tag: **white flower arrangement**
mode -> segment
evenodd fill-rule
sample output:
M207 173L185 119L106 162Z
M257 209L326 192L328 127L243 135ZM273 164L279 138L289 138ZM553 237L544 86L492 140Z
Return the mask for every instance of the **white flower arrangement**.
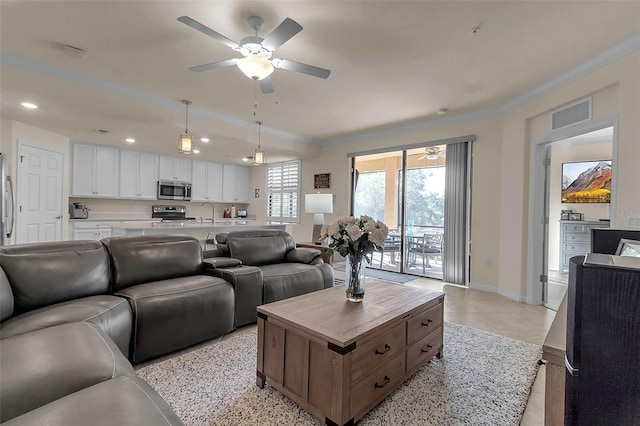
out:
M343 257L351 256L355 259L360 259L364 256L368 263L371 263L371 255L373 251L379 249L387 237L388 233L388 228L383 222L374 220L372 217L364 215L359 218L351 217L345 217L322 227L320 239L330 239L328 246L327 255L331 256L335 250Z

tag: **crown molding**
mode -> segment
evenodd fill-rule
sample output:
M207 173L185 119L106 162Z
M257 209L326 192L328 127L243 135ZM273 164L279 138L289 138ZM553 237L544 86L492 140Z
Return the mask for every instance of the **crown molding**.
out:
M640 32L617 44L551 80L519 96L497 108L487 109L451 117L436 119L405 126L399 126L387 129L362 133L342 138L325 141L323 145L335 145L367 139L372 139L387 136L391 136L425 129L458 124L464 122L501 115L511 110L519 107L551 92L566 84L592 72L640 49Z

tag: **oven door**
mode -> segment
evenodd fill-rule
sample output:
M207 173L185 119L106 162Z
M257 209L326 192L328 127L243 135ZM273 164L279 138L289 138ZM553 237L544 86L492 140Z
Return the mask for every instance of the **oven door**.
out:
M160 200L176 200L189 201L191 197L191 184L186 182L168 181L158 181L158 191L157 198Z

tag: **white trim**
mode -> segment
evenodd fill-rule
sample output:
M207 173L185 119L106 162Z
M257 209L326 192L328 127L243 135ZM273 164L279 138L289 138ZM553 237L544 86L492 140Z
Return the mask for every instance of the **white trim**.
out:
M540 220L544 213L544 167L542 161L546 155L545 151L547 145L555 141L572 137L609 127L613 127L612 151L612 190L610 208L611 227L615 227L617 198L617 168L618 146L618 115L582 123L553 132L548 136L531 144L529 177L531 175L529 189L528 234L527 245L526 278L527 282L526 289L526 304L542 304L542 289L539 277L542 272L543 260L540 255L543 251L543 237L544 227Z

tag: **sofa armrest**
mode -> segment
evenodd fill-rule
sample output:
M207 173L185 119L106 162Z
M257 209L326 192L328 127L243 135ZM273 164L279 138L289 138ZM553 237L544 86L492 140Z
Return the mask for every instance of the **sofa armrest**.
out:
M314 263L313 261L321 256L321 251L316 249L308 248L294 248L286 253L285 258L285 262L292 263L302 263L309 264Z
M240 259L227 257L212 257L202 260L205 266L205 270L224 268L228 268L238 266L242 264L242 262Z

